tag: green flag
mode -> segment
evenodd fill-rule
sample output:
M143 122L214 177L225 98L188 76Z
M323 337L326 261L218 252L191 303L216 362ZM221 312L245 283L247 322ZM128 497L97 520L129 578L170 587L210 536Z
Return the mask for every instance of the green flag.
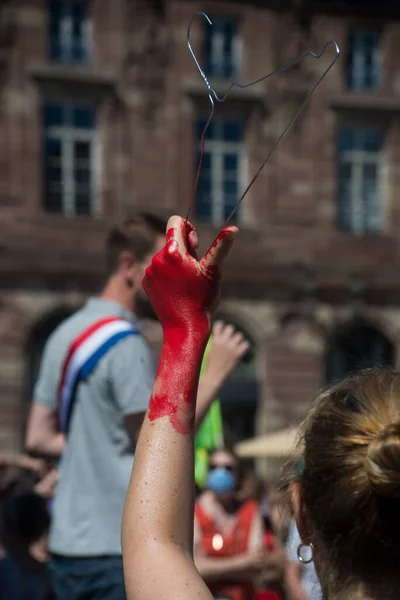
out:
M215 449L223 446L223 427L220 403L219 399L215 399L206 415L202 424L195 438L195 480L197 485L202 488L205 486L208 469L208 459L209 453ZM211 345L211 336L204 354L203 361L200 373L201 378L204 372L209 349Z

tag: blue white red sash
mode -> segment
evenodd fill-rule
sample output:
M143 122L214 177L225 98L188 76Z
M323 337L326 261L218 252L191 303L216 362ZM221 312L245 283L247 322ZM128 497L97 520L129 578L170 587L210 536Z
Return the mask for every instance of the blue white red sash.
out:
M77 391L78 383L88 377L95 368L102 357L120 340L130 335L139 334L130 322L119 317L107 317L93 323L72 342L63 365L58 391L59 407L59 422L61 431L67 434Z

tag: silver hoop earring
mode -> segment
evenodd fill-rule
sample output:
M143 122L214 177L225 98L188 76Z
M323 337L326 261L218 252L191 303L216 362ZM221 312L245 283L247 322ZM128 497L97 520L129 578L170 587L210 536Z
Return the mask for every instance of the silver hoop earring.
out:
M298 547L297 552L298 560L303 564L309 564L313 561L314 547L312 543L308 544L300 543ZM304 548L309 548L311 552L311 554L310 558L306 559L302 554L302 552Z

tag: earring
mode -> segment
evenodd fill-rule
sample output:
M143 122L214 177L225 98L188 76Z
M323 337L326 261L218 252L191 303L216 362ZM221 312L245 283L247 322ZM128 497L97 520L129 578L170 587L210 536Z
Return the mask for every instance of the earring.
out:
M314 546L311 542L309 545L302 543L300 543L298 547L297 552L298 560L303 564L309 564L314 561L313 560ZM309 548L311 551L311 555L310 557L306 559L302 554L302 552L304 548Z

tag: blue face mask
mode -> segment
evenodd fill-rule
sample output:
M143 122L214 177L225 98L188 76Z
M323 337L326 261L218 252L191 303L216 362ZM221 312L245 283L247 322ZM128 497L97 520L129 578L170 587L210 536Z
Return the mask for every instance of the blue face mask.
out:
M208 472L207 481L207 487L212 491L217 494L224 494L229 493L235 490L237 482L236 475L231 471L223 467L218 467L213 469Z

